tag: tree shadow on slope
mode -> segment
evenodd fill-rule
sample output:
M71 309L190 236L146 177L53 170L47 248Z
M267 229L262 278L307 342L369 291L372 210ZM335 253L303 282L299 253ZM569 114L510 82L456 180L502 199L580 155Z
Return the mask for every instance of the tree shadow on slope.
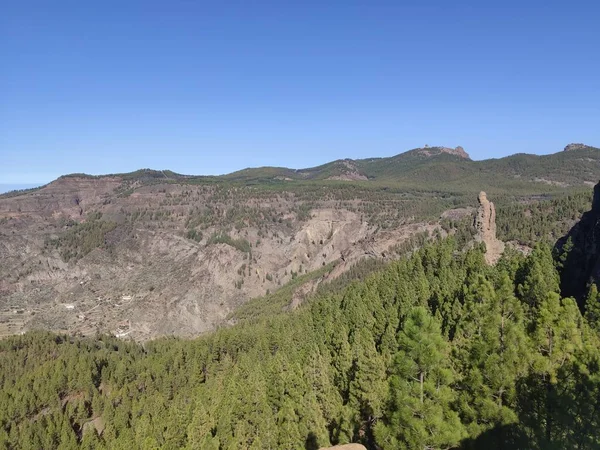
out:
M481 434L476 438L470 438L465 440L461 443L460 448L466 450L477 450L481 449L490 450L528 450L540 448L531 438L529 438L517 424L510 424L508 425L499 425Z
M305 447L304 445L305 450L319 450L320 447L318 443L318 439L315 433L314 432L310 432L307 437L305 441Z
M595 376L588 376L577 371L597 373L600 369L595 362L585 369L577 365L560 369L556 383L551 382L549 377L542 377L532 374L518 381L517 386L517 405L518 423L499 425L474 438L463 441L460 448L467 449L503 450L514 449L520 450L573 449L600 449L600 384Z

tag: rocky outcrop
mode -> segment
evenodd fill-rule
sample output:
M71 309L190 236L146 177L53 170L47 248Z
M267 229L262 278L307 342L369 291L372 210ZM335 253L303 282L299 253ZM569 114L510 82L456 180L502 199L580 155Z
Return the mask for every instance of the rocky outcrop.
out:
M357 181L361 181L368 180L368 177L361 173L359 169L353 161L349 159L344 160L336 162L336 169L339 170L339 174L334 175L327 178L327 180Z
M450 148L441 146L437 146L431 147L427 145L424 147L416 150L418 154L423 155L429 157L439 155L444 153L449 154L465 159L470 159L470 157L466 151L460 146L454 148Z
M484 243L486 247L486 253L485 258L487 263L492 265L496 263L504 251L504 243L496 238L496 225L495 218L496 216L494 204L487 199L486 193L482 191L478 196L479 206L475 219L474 225L477 232L475 240Z
M568 234L559 240L554 248L562 266L561 273L561 289L562 295L575 297L581 305L591 283L600 283L600 183L595 186L591 210L583 214L579 222L575 224Z
M569 151L574 151L588 149L593 149L593 147L580 143L572 143L567 145L564 149L564 151L568 152Z
M455 149L450 152L450 153L461 157L466 159L470 159L470 157L466 151L461 146L457 146Z

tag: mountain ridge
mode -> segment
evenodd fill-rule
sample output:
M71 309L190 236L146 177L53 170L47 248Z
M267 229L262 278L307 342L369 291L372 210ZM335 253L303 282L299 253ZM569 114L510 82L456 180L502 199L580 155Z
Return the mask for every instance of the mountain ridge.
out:
M81 173L74 173L62 175L48 184L63 178L99 178L118 177L128 180L147 182L156 181L170 181L194 183L228 181L245 183L252 182L331 181L386 181L397 176L410 178L410 172L418 169L424 165L438 163L453 163L462 170L490 172L497 168L507 168L512 170L514 175L521 175L519 168L525 165L532 166L546 160L561 160L565 158L577 160L577 156L594 156L596 160L600 160L600 148L588 145L571 143L561 151L545 155L539 155L528 153L517 153L499 158L492 158L480 160L472 160L466 151L461 147L452 148L441 146L427 146L416 148L388 157L375 157L356 159L339 159L311 167L296 169L274 166L249 167L221 175L184 174L165 169L139 169L132 172L92 175ZM586 180L595 184L595 180ZM1 195L13 194L13 191Z

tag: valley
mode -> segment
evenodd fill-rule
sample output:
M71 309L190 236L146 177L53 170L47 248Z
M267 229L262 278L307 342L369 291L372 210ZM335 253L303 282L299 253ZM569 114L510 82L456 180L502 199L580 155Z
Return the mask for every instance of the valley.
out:
M499 238L533 245L526 232L503 236L503 226L520 207L530 217L537 206L569 196L579 196L585 206L591 181L600 178L600 150L581 145L549 156L516 155L498 160L471 161L464 150L435 147L412 150L394 157L339 161L310 169L298 170L271 168L249 169L220 177L185 176L166 171L141 170L133 173L102 176L67 175L41 188L0 195L0 293L1 299L0 336L38 329L81 335L108 333L141 341L164 335L191 337L235 321L235 310L251 299L270 295L304 275L307 281L294 287L280 307L295 308L322 283L330 283L361 261L390 262L432 236L461 232L470 240L478 192L484 189L498 206ZM578 216L567 209L562 216L545 217L550 239L571 226ZM550 213L539 209L538 216Z

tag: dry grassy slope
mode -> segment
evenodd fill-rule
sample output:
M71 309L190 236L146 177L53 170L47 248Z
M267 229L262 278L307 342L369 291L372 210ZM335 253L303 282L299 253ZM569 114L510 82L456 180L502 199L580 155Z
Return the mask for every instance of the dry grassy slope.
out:
M257 211L269 215L270 219L248 220L239 229L232 227L227 214L242 196L242 191L227 194L214 187L171 184L139 185L129 196L122 193L132 185L116 177L94 179L70 177L61 179L36 192L0 200L0 334L11 334L38 327L73 333L93 334L98 331L124 334L140 340L166 334L189 336L211 329L228 315L235 307L251 298L272 292L292 279L293 274L313 271L333 261L341 261L331 276L339 275L354 262L364 257L382 257L387 250L413 234L435 226L397 222L399 226L383 231L367 222L361 213L343 208L334 200L323 200L300 220L295 197L284 193L262 194L245 193L242 202L250 211L248 218ZM83 223L95 212L103 212L103 220L115 220L120 224L105 236L105 248L97 248L78 260L63 261L58 249L44 246L48 238L60 236L68 232L67 219ZM200 242L186 238L186 222L210 206L216 218L197 228L204 235ZM225 230L234 239L244 239L252 244L251 255L224 243L209 244L212 233ZM138 212L148 210L152 217L135 217ZM153 217L158 211L169 212L159 218Z

